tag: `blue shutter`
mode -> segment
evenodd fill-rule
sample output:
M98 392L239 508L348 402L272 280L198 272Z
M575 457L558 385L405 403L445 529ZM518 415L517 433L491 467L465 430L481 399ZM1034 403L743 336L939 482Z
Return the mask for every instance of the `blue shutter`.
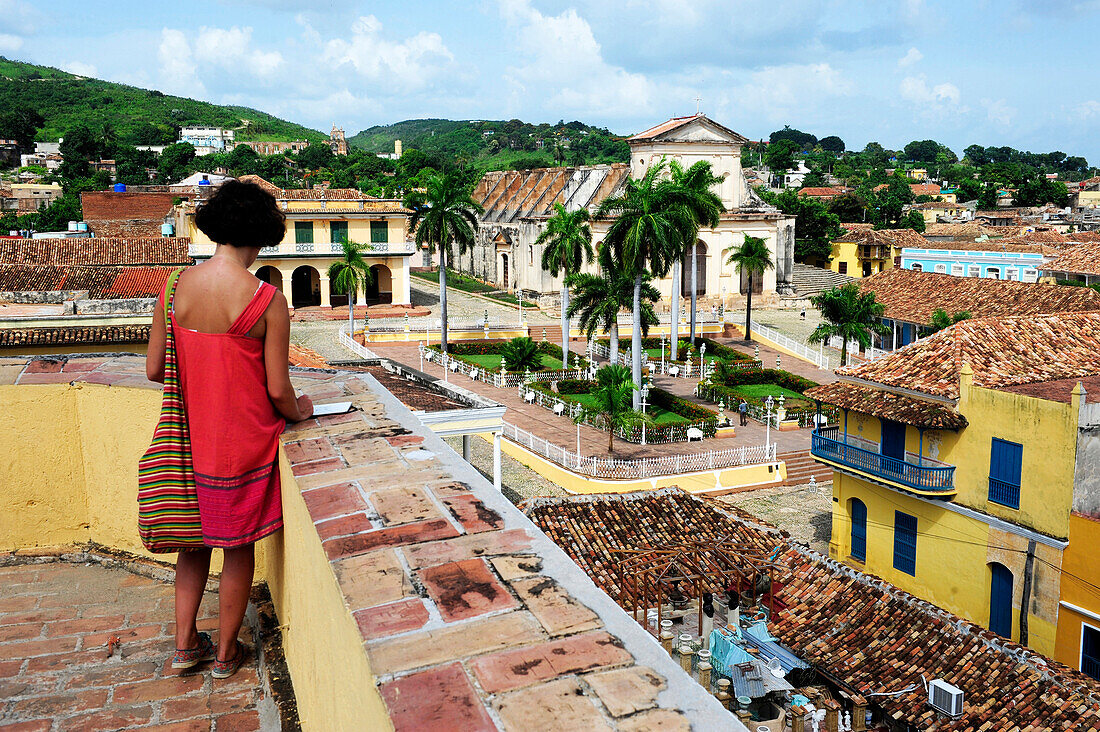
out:
M991 572L990 608L989 617L989 630L1006 638L1011 638L1012 628L1012 601L1013 579L1012 573L1003 565L999 563L990 564Z
M1083 631L1081 657L1081 670L1086 674L1100 681L1100 630L1084 624Z
M916 543L917 537L917 517L895 510L894 554L893 567L898 570L906 573L915 576Z
M989 477L989 500L1014 509L1019 509L1022 460L1022 445L997 438L992 438Z
M861 562L866 562L867 524L867 507L861 500L853 498L851 502L851 556Z

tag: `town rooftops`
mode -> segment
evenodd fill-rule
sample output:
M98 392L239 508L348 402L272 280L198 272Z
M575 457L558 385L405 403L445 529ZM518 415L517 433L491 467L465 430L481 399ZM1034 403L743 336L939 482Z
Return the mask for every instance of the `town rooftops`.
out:
M927 237L950 237L956 239L975 239L981 234L979 224L970 222L972 223L936 223L927 225L924 234Z
M100 266L123 265L188 265L194 263L188 252L191 239L183 237L171 238L130 237L118 238L0 239L0 265L77 265Z
M52 327L8 328L0 329L0 348L8 348L50 346L95 345L147 343L149 339L150 325L131 325L97 325Z
M957 240L942 242L932 242L927 240L922 244L906 245L906 249L922 249L972 251L997 252L1034 253L1058 252L1060 250L1040 242L1030 242L1025 239L1006 239Z
M777 552L775 563L780 566L773 578L775 612L767 629L798 657L818 669L850 696L870 698L894 719L933 732L973 730L1048 732L1071 730L1100 730L1100 683L883 582L789 541L787 535L727 505L672 488L623 494L530 499L524 512L613 598L618 597L616 550L724 538ZM964 715L954 721L929 708L924 682L941 678L965 691Z
M830 198L840 196L850 192L852 189L843 186L833 187L804 187L798 190L798 195L815 198Z
M1043 270L1047 272L1060 272L1089 275L1100 275L1100 241L1093 241L1078 244L1064 251L1060 256L1043 266Z
M949 405L868 386L839 381L815 387L804 393L807 397L845 409L928 429L945 429L958 430L968 425L968 420Z
M90 299L157 298L171 273L179 267L158 265L150 266L24 265L10 265L0 264L0 292L64 292L86 291Z
M696 139L694 135L690 137L681 137L672 133L687 127L693 123L698 122L701 126L710 128L712 132L716 132L727 139L720 141L741 144L747 144L749 140L736 132L714 121L702 114L674 118L627 138L627 142L669 141L678 142L720 142L717 140L704 138Z
M553 214L554 203L561 203L571 209L596 206L604 199L620 192L629 176L629 165L622 163L592 166L543 168L521 171L490 171L483 176L474 189L473 198L484 207L482 221L488 223L512 223L525 218L546 218Z
M914 196L926 195L937 196L941 194L941 187L937 184L923 183L909 185Z
M893 247L909 247L926 246L928 242L922 235L910 228L876 230L872 228L858 228L847 232L834 241L854 243L869 245L881 245Z
M974 386L1000 388L1059 379L1079 379L1100 373L1100 311L1087 312L1069 312L1047 315L968 319L875 360L836 371L844 381L859 380L872 386L877 384L947 399L957 399L959 395L959 378L965 364L972 369ZM1080 290L1087 288L1062 288Z
M876 301L886 306L884 317L892 320L923 325L929 324L936 309L942 309L950 315L965 311L975 318L1033 315L1051 313L1100 310L1100 293L1086 288L970 277L956 277L948 274L893 268L857 281L859 288L865 292L874 292Z

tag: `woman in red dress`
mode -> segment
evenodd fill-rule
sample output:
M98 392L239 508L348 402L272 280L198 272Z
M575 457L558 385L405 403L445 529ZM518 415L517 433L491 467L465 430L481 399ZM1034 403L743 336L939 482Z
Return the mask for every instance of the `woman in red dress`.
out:
M278 463L279 436L287 422L310 418L314 407L307 396L297 397L288 375L289 319L286 297L248 272L263 246L275 245L284 237L285 219L272 196L254 184L228 181L196 210L196 225L218 246L212 258L181 273L168 311L176 344L180 380L186 412L205 549L179 552L176 565L176 651L172 668L188 669L203 661L214 660L213 676L224 679L237 671L245 653L237 638L247 605L254 572L254 543L282 528ZM195 621L205 588L213 546L223 550L223 567L219 587L219 635L216 651L207 633L198 633ZM154 315L147 359L148 379L163 383L166 335L163 294Z

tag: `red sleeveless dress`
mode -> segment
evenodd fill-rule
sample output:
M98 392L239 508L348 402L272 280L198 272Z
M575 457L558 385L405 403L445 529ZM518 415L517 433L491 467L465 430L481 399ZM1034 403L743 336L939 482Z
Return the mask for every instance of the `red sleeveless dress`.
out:
M263 339L246 335L263 314L277 288L262 282L251 301L226 334L210 334L188 329L171 320L178 353L179 372L192 449L193 465L204 545L229 549L252 543L282 528L278 459L279 437L286 423L268 396Z

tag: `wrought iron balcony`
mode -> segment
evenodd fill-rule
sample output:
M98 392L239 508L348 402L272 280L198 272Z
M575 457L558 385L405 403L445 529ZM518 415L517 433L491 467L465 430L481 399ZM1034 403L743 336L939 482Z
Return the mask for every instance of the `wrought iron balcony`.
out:
M954 494L953 477L955 466L932 462L925 464L890 457L855 444L842 441L838 426L817 430L812 434L811 451L813 456L825 462L859 471L882 481L914 492L943 495Z

